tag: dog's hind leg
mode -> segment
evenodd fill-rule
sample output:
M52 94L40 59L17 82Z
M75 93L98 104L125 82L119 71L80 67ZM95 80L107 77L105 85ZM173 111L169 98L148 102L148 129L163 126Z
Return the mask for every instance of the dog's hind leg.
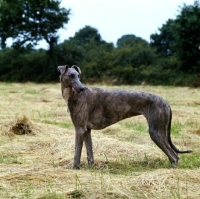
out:
M80 169L80 161L82 149L84 137L84 133L83 129L80 128L78 131L76 128L75 137L75 153L74 158L73 169Z
M171 164L171 167L174 168L175 168L178 162L179 158L177 154L171 147L168 142L167 138L162 136L163 135L159 135L159 132L153 131L151 129L150 134L151 138L158 147L167 155L169 160L170 160Z
M175 168L178 162L179 158L177 154L172 148L168 140L168 134L167 130L168 120L166 116L159 116L159 114L158 113L156 118L156 114L153 118L152 116L148 121L149 125L149 131L151 138L155 143L168 157L171 163L172 168Z
M87 130L84 135L84 139L86 147L87 153L88 164L88 168L91 168L92 164L93 166L94 160L93 153L92 142L91 133L91 129L87 129Z

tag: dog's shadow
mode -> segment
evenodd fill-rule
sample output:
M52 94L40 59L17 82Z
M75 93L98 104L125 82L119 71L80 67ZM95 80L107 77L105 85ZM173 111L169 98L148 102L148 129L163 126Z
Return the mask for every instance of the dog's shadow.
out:
M159 158L151 160L146 159L142 160L118 161L108 161L96 160L94 164L90 167L89 168L87 162L84 161L82 162L81 163L80 169L84 170L99 171L112 174L127 174L132 172L136 172L152 170L165 168L168 169L170 168L170 163L169 165L168 159L162 159ZM68 161L63 161L59 163L58 166L64 167L67 169L72 169L72 163Z
M93 165L91 169L94 170L100 170L103 172L108 172L111 174L127 174L131 172L135 172L151 170L165 168L170 168L170 164L169 164L168 160L164 160L157 158L158 159L150 160L142 160L136 161L138 160L132 161L116 161L112 162L108 161L107 162L99 161L98 163L98 161ZM84 167L86 166L87 167L85 164Z

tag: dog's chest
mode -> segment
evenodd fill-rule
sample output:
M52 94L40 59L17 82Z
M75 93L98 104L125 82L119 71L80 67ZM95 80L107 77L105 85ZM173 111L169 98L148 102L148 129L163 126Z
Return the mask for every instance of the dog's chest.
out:
M63 92L62 94L67 106L67 111L69 114L68 102L70 95L70 89L69 88L65 88L64 87Z
M63 92L62 94L64 99L67 104L68 104L68 100L70 95L70 89L69 88L65 88L64 87Z

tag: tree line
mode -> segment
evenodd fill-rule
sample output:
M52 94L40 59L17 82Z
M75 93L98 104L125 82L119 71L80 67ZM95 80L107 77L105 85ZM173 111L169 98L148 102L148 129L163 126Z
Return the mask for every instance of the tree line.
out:
M179 7L179 13L175 19L169 19L160 27L156 33L150 35L150 43L140 37L133 34L124 35L116 41L116 45L104 41L96 28L90 26L86 26L76 32L74 36L61 43L57 43L59 38L57 31L65 26L70 19L71 9L60 8L61 1L55 0L20 0L16 2L15 0L2 0L0 3L0 42L1 46L0 55L0 81L17 82L24 82L28 81L43 82L58 81L57 65L78 65L82 71L82 81L91 83L96 82L104 82L112 84L141 84L166 85L200 86L200 52L199 48L200 44L200 2L195 0L193 5L183 5ZM47 50L34 48L42 38L48 43L49 47ZM6 39L11 37L13 41L11 48L6 46Z

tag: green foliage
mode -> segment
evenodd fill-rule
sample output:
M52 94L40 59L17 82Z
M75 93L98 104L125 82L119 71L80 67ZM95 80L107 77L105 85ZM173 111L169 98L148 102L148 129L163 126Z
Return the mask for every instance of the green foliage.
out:
M6 49L1 51L0 56L1 61L0 64L0 81L7 81L18 82L18 81L22 82L29 81L44 82L53 80L54 77L56 73L56 71L55 67L50 67L52 66L50 62L49 61L48 56L44 50L40 50L31 52L24 54L19 54L16 50L12 49Z
M65 41L66 47L70 51L66 54L65 52L65 59L69 59L69 62L80 66L82 71L84 75L83 77L83 81L85 80L93 82L97 81L101 81L105 78L110 75L109 73L111 72L113 64L113 54L114 47L112 43L107 43L103 41L100 35L96 29L89 26L85 26L85 27L75 34L75 36L67 41ZM65 60L61 58L63 61ZM71 48L68 47L70 46Z
M82 81L91 83L98 82L105 82L113 84L138 84L167 85L196 86L200 86L200 52L198 48L200 41L198 34L200 31L200 23L199 25L200 12L199 1L195 1L194 5L180 7L180 12L175 20L169 19L159 28L159 32L151 35L151 40L150 44L142 38L132 34L124 35L118 39L115 47L113 43L108 43L102 39L100 34L97 29L87 25L75 33L75 35L62 43L57 44L58 37L57 30L62 27L68 22L70 11L59 7L60 1L53 0L49 1L44 0L40 1L31 0L25 1L8 1L4 0L0 2L0 36L2 49L0 52L0 81L17 81L21 82L28 81L42 82L53 81L58 81L59 74L56 69L58 65L78 65L82 71ZM33 48L41 39L45 39L49 46L48 50L41 49L37 50ZM14 42L11 48L5 48L5 42L8 37L12 37ZM7 26L9 20L10 26Z
M155 48L157 53L162 57L166 57L173 56L180 62L179 69L180 71L193 74L200 71L200 53L199 49L200 43L200 39L199 35L200 29L200 20L199 22L200 14L200 4L198 0L196 0L193 5L183 5L180 9L179 14L175 20L170 19L159 29L159 33L151 34L151 46Z
M143 46L146 47L148 46L148 42L141 38L136 36L137 35L128 34L130 35L124 35L120 38L117 41L117 47L125 47L123 46L130 47L138 44Z
M56 61L57 63L58 64L54 63L54 66L61 65L66 65L66 64L70 66L75 64L76 65L80 65L80 62L83 58L83 49L77 47L75 43L71 38L70 40L66 40L62 43L58 45L54 48L54 57L56 57Z
M84 56L84 58L81 63L82 67L82 71L84 75L83 78L83 80L85 80L89 79L95 82L96 81L101 81L105 78L109 76L112 71L113 63L112 55L113 51L113 45L111 44L101 44L99 45L98 45L94 48L89 48L92 46L87 46L86 49L88 49L87 52L86 56ZM95 42L90 42L91 45L95 44L93 43Z
M200 40L199 34L200 30L200 20L199 22L200 14L200 5L199 1L194 1L194 5L190 5L188 6L184 5L181 9L180 13L177 17L175 21L176 26L174 28L176 29L174 29L176 40L177 57L181 60L182 64L181 65L181 70L184 71L196 72L200 72L200 50L199 52Z
M14 40L13 45L16 49L25 46L29 45L33 46L37 45L38 41L44 39L49 45L50 50L52 50L52 46L56 44L58 37L57 33L58 29L63 28L65 23L67 23L69 19L68 15L70 14L70 10L66 10L65 8L60 8L59 6L61 2L58 0L42 0L38 1L34 0L25 0L27 1L20 0L16 1L12 0L8 1L9 0L2 0L0 3L0 28L1 46L3 49L6 45L5 43L7 38L12 37Z
M175 41L175 37L173 31L174 25L174 20L170 19L160 28L159 29L159 33L151 34L150 39L151 37L151 41L150 43L152 47L155 47L156 51L156 53L162 57L169 57L169 56L174 54L174 49L173 49Z
M127 84L139 84L144 81L144 78L141 72L143 68L147 67L152 64L155 63L155 59L156 57L154 52L146 41L134 35L125 35L119 39L117 43L118 47L115 49L114 54L114 63L116 67L113 70L113 78L117 78L118 79L117 83L122 84L120 83Z
M76 32L74 37L73 38L74 41L76 41L76 45L80 46L86 44L92 40L98 43L101 43L102 39L101 40L101 36L98 32L98 30L90 26L85 26L85 27L81 29L77 32Z

